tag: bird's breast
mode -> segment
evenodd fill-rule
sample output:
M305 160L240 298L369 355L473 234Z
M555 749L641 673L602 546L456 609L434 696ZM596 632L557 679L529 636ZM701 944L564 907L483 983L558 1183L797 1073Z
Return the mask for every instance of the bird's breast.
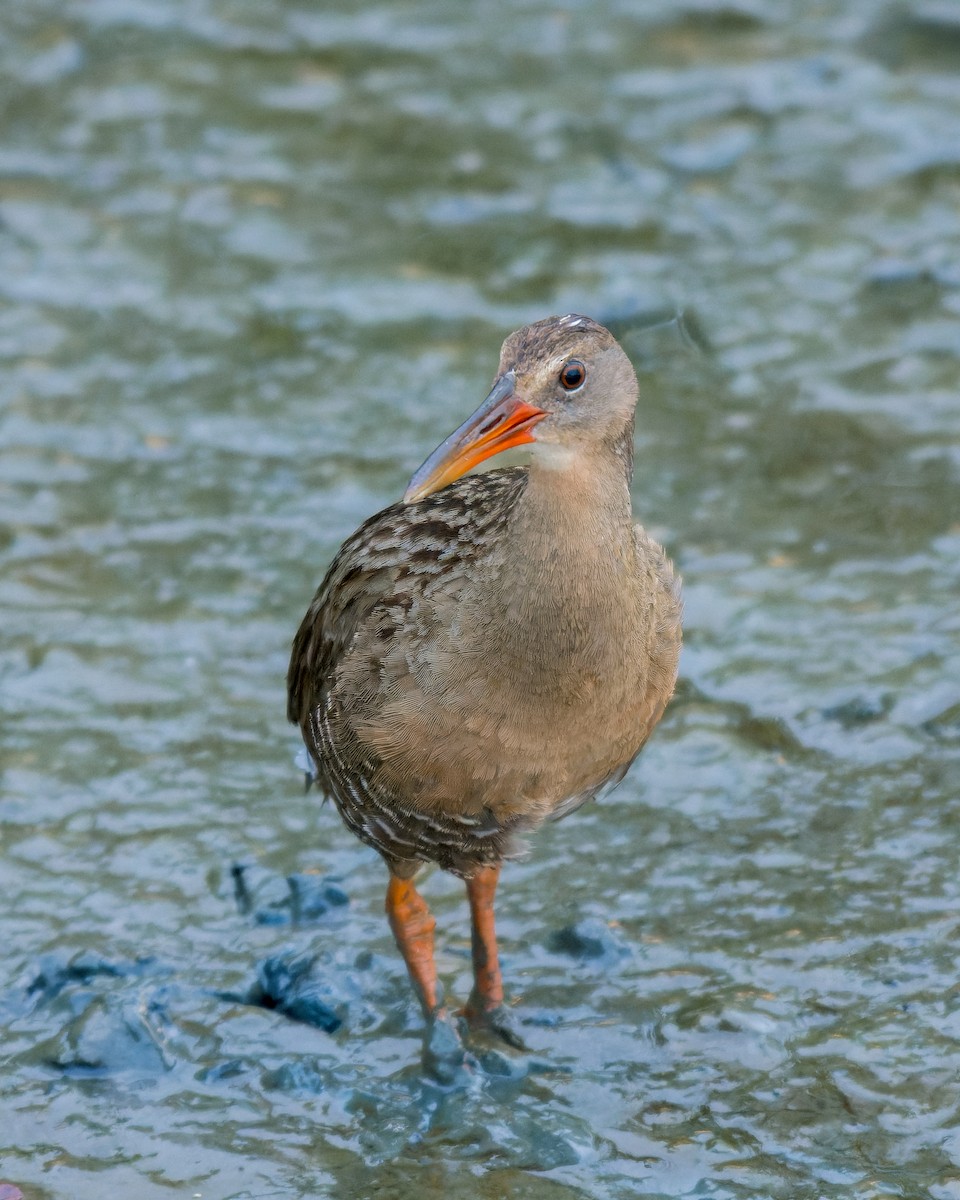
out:
M605 553L574 568L558 554L537 555L532 551L521 562L504 555L476 576L459 582L456 596L439 594L430 601L439 608L426 623L433 631L418 647L414 668L361 731L399 787L404 779L417 778L419 808L470 813L488 809L502 822L520 814L535 824L571 796L596 786L634 755L643 739L641 702L645 693L642 613L622 558Z

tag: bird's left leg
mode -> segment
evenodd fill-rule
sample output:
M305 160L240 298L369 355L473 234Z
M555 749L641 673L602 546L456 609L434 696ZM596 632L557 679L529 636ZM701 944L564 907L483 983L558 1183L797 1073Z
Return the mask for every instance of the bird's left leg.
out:
M494 919L494 900L501 869L498 865L481 868L466 880L466 884L471 916L471 937L474 983L464 1014L471 1025L489 1028L510 1045L518 1049L527 1049L515 1028L510 1012L505 1006Z

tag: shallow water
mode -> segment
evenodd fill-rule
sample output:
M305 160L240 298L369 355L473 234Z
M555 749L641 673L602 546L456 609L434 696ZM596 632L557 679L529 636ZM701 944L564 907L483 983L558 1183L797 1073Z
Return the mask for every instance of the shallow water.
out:
M344 5L197 0L23 0L0 13L0 542L3 950L0 1176L33 1198L389 1196L915 1198L960 1198L960 1006L958 950L960 756L960 19L952 4L698 2ZM531 859L507 868L498 906L506 977L531 1056L488 1051L467 1085L444 1092L421 1077L418 1015L383 917L383 866L300 788L282 690L289 640L334 548L366 514L394 499L417 464L486 392L502 337L522 321L572 309L609 322L634 357L641 378L635 504L686 577L687 637L679 695L628 780L608 798L538 836ZM437 873L424 886L439 919L441 976L454 999L469 989L469 943L461 885ZM304 1009L265 1007L263 984L313 954ZM292 920L288 875L309 901ZM238 904L234 863L251 893Z

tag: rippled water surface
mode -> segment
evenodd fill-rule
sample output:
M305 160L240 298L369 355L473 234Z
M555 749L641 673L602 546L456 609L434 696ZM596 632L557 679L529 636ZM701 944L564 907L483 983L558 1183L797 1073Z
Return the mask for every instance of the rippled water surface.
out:
M0 704L2 708L0 1176L33 1200L309 1197L960 1199L960 608L960 8L947 2L694 2L310 4L305 0L17 0L0 12ZM656 737L619 791L539 836L530 860L507 867L498 903L506 979L531 1056L487 1051L469 1083L443 1092L420 1074L420 1019L382 914L385 871L299 783L282 690L289 640L334 549L365 515L397 497L414 467L487 391L502 337L521 322L575 309L610 323L640 372L635 506L683 570L688 610L681 688ZM469 989L469 940L461 885L435 872L424 889L438 916L440 974L454 999Z

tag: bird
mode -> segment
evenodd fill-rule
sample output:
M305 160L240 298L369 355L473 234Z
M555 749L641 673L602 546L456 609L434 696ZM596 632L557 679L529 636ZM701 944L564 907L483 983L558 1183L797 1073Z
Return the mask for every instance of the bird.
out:
M524 1047L504 998L494 919L494 901L503 862L526 853L528 836L545 822L566 816L623 777L660 719L675 688L682 637L681 583L662 546L634 521L631 506L637 378L630 359L607 328L587 316L571 313L529 323L505 339L492 389L474 413L441 443L413 475L401 499L366 520L337 552L294 638L288 674L288 718L301 729L316 780L353 834L380 853L388 869L386 914L427 1023L450 1020L434 960L435 920L415 881L430 863L465 880L470 913L473 987L463 1012L468 1028L487 1028L515 1047ZM527 453L522 465L487 460L519 446Z

